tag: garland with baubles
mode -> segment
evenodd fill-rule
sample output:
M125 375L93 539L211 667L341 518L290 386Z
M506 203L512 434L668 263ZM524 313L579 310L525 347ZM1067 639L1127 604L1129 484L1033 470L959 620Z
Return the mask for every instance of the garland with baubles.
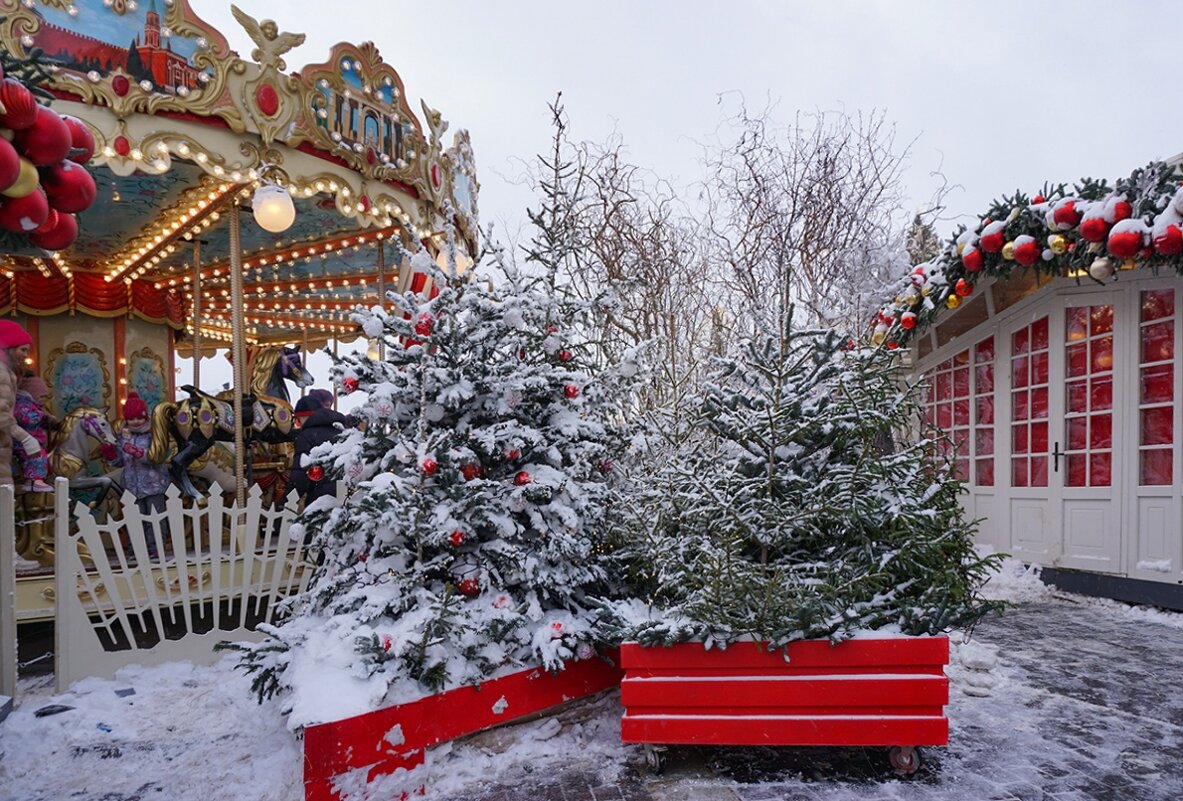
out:
M95 147L94 138L84 123L75 117L59 114L38 101L38 97L48 100L52 97L38 86L46 76L35 51L28 60L16 61L5 54L0 64L0 230L14 236L0 243L0 249L7 251L18 249L27 243L46 251L57 251L68 248L79 232L76 215L92 206L96 195L95 181L84 165L92 158Z
M1162 162L1155 162L1110 185L1106 182L1085 179L1070 190L1064 184L1047 188L1030 198L1020 192L995 202L974 231L963 226L933 260L914 266L897 287L894 300L880 308L870 322L872 344L894 349L906 344L914 333L932 323L942 309L957 309L974 291L977 280L985 275L1007 278L1016 267L1035 271L1037 275L1067 276L1104 283L1120 270L1147 267L1157 270L1165 267L1183 275L1183 171Z

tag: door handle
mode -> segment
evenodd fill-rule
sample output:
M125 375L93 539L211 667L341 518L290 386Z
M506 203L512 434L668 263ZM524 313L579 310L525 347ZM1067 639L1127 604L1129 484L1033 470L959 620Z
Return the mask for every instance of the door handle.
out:
M1058 473L1059 461L1062 456L1066 456L1066 452L1061 451L1058 440L1055 444L1053 452L1053 471Z

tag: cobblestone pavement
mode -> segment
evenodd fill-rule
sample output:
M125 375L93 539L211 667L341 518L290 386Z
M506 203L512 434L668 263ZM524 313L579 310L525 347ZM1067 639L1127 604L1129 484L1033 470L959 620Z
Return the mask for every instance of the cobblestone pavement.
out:
M881 749L819 749L671 748L666 774L654 777L644 768L639 751L622 747L616 756L592 749L585 755L555 741L556 755L547 756L544 742L505 745L486 780L468 783L468 793L430 796L449 801L694 801L770 801L775 798L807 801L1173 801L1183 798L1183 633L1183 615L1162 615L1062 596L1022 605L1000 617L982 621L969 644L956 646L951 665L950 746L925 750L925 764L915 776L903 780L891 774ZM460 745L436 763L443 772L484 746L478 741ZM610 701L599 703L600 724L610 726L620 709Z

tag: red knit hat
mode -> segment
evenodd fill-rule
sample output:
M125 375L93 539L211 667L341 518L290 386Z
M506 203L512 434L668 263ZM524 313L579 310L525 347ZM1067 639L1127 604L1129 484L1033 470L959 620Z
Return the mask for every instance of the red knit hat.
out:
M5 349L19 347L23 345L32 345L32 339L29 333L20 325L14 321L9 319L0 319L0 349Z
M148 418L148 409L144 400L136 392L130 392L123 406L123 419L126 420L144 418Z

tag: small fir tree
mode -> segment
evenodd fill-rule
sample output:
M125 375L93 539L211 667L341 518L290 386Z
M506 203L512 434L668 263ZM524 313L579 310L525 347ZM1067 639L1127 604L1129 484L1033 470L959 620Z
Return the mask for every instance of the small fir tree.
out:
M393 310L376 308L357 317L368 337L384 342L385 360L373 361L363 355L343 357L334 372L342 392L365 391L367 401L355 412L362 426L312 455L327 473L344 481L349 493L341 506L327 499L310 506L298 524L325 558L293 619L275 629L261 646L245 646L242 666L256 674L255 688L262 698L287 685L295 688L296 723L317 717L301 705L327 689L321 681L303 682L304 665L335 665L367 686L367 704L378 704L390 691L410 695L483 679L500 671L540 663L552 670L593 653L594 623L588 599L611 591L602 547L613 502L613 462L621 441L612 393L624 380L612 370L595 376L585 368L588 346L579 339L594 306L569 303L553 290L552 276L530 277L505 264L499 286L438 270L425 252L410 259L415 270L431 275L441 292L431 300L411 294L392 296Z
M976 556L950 465L932 461L930 443L907 438L908 444L893 451L892 435L913 426L920 416L913 389L905 386L895 360L882 349L858 349L832 331L793 331L790 312L777 330L763 331L742 345L737 358L724 358L700 401L691 446L653 475L637 506L621 569L638 578L637 601L605 604L612 612L609 636L651 644L693 640L723 645L742 638L778 645L805 638L845 639L857 630L892 628L911 635L969 626L996 606L977 595L994 561Z

